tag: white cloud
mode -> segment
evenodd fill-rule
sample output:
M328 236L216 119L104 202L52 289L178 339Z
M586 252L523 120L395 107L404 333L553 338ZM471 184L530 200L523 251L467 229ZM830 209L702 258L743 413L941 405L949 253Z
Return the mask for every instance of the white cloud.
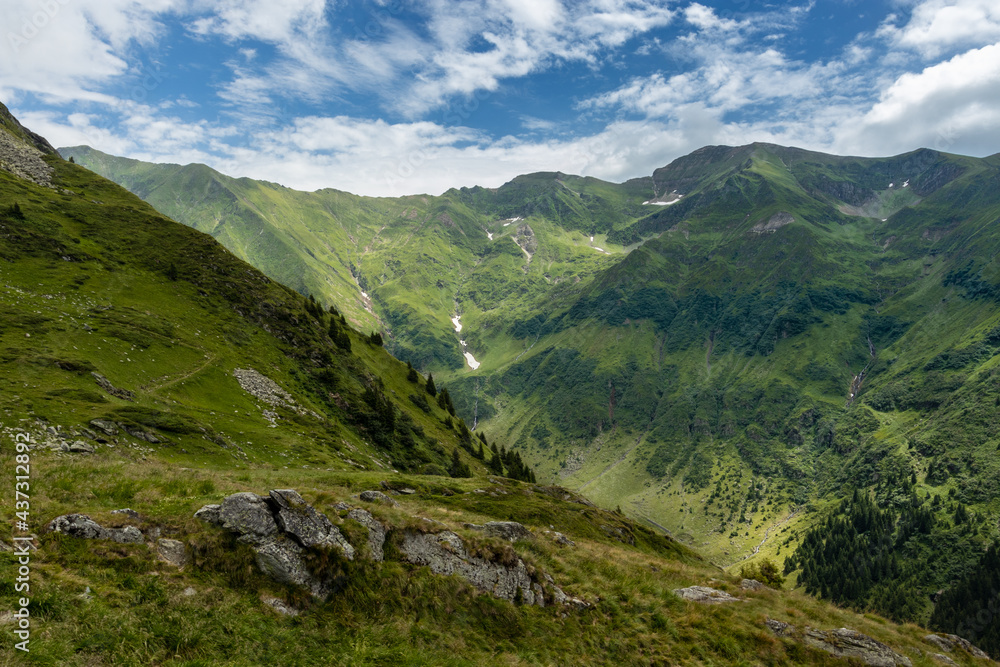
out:
M895 25L897 17L891 16L882 27L879 35L892 39L899 47L915 49L927 57L935 57L950 49L990 44L1000 39L1000 5L994 0L925 0L914 7L907 23L900 28Z

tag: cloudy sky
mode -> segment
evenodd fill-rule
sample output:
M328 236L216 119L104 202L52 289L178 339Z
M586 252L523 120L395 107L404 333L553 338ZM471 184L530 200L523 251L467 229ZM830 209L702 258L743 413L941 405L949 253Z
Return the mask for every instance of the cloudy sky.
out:
M553 169L619 181L645 174L702 145L766 141L842 154L889 155L924 147L979 156L1000 152L1000 3L995 0L805 0L796 2L621 0L0 0L0 98L25 124L60 146L89 145L113 154L160 162L204 162L228 174L263 179L306 190L330 187L368 195L434 194L461 185L497 186L520 173Z

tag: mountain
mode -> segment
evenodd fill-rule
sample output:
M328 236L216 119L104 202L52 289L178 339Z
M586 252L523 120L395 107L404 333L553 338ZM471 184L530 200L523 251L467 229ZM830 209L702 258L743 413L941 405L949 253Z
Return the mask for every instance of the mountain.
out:
M563 489L488 474L462 423L430 396L426 382L386 353L375 336L359 334L331 310L274 281L226 251L208 235L173 222L124 189L39 147L32 135L14 131L8 110L0 108L0 224L2 376L0 460L18 476L19 504L3 503L14 544L0 543L0 565L5 572L0 595L16 641L3 650L10 660L46 664L511 664L706 663L841 664L850 659L887 664L935 664L930 656L941 652L951 664L983 664L975 648L958 638L855 613L797 592L771 588L727 574L669 537ZM779 587L777 574L758 564L754 573ZM471 477L442 475L457 460Z
M344 196L315 230L330 238L342 233L341 218L357 221L352 269L384 327L390 351L456 387L458 413L490 437L512 445L545 481L558 482L649 525L659 526L728 567L754 555L782 559L794 580L821 596L904 620L929 620L933 593L964 580L997 534L998 446L994 376L1000 346L996 249L1000 239L1000 156L978 159L925 150L880 159L833 156L767 144L706 147L653 172L652 177L616 184L554 172L523 175L497 189L463 188L441 196L386 200ZM319 202L327 193L293 193L285 201ZM100 171L85 149L63 149ZM858 543L881 545L854 552L846 545L860 536ZM142 169L165 174L173 167L144 165ZM462 364L466 351L481 367ZM461 333L449 320L460 314Z

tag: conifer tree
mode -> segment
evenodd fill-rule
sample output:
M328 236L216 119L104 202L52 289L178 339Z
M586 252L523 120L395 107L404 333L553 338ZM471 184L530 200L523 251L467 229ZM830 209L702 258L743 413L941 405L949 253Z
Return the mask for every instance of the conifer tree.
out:
M419 379L419 375L418 374L412 365L411 362L407 361L407 365L408 371L407 380L412 383L418 383Z
M427 393L433 397L437 395L437 390L435 386L432 374L429 373L427 381L426 388Z

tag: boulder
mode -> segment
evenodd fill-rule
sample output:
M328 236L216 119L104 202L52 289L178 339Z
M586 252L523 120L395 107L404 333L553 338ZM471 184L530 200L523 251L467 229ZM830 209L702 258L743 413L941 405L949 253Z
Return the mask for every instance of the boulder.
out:
M382 492L374 490L367 490L360 493L360 500L367 502L378 502L395 506L399 504L394 500Z
M844 628L828 631L824 631L807 628L803 635L804 643L827 652L839 657L858 660L872 667L912 667L912 662L907 658L897 653L888 646L870 637L852 629Z
M739 601L739 599L723 591L708 587L702 586L693 586L686 588L673 590L673 593L682 599L707 604L719 604Z
M757 580L753 579L742 579L740 583L741 589L745 590L749 590L756 591L764 589L765 585L761 582Z
M367 511L362 509L353 509L348 512L348 518L358 522L367 528L368 532L368 544L372 559L377 562L382 562L384 559L384 544L387 532L386 528Z
M206 505L195 513L194 517L237 534L238 540L252 545L260 570L277 581L303 587L319 598L325 598L333 591L332 582L313 575L306 566L303 556L308 548L339 549L350 561L354 555L354 549L327 517L304 501L296 491L288 489L270 491L267 497L245 491L226 497L220 505Z
M95 448L81 440L77 440L68 446L68 452L72 453L89 454L95 453Z
M157 550L157 555L162 561L179 568L185 567L190 562L185 543L172 539L160 538L157 542L156 546Z
M277 525L286 533L291 536L301 545L307 548L315 546L328 547L336 547L343 551L349 560L353 560L354 549L342 535L337 527L333 525L327 516L319 512L305 502L297 492L286 489L269 491L270 499L277 508Z
M404 533L400 547L400 553L407 562L418 565L428 566L433 573L445 575L458 575L480 590L499 598L511 601L519 599L527 604L542 603L536 597L527 568L519 557L511 564L498 563L470 555L466 550L462 539L453 532L446 531L435 534L410 531Z
M528 539L534 537L529 529L519 523L511 521L505 521L503 522L488 522L483 526L483 530L486 534L512 542L522 539Z
M121 514L137 520L141 517L138 512L130 508L124 508L122 509L111 510L111 514Z
M134 526L126 526L122 528L106 528L95 522L88 515L78 514L58 516L47 525L47 531L60 533L83 539L106 539L121 543L141 544L145 541L140 530Z
M942 634L930 634L924 637L925 640L933 644L939 648L947 652L951 652L958 648L966 651L974 657L984 659L989 659L989 655L962 637L952 634L940 633Z
M89 424L109 436L114 436L118 434L118 426L113 422L108 420L98 419L94 419L89 422Z
M280 614L287 616L298 616L300 612L296 609L288 605L280 599L269 596L262 596L261 601L268 606Z

